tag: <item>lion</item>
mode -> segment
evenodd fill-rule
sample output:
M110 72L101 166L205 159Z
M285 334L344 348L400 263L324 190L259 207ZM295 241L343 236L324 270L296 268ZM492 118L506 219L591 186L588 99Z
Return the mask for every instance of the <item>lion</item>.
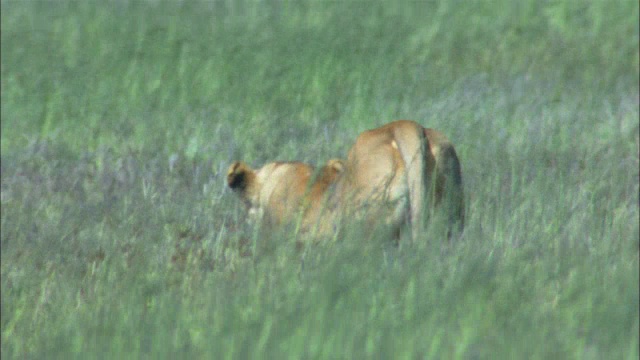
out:
M328 229L322 227L330 225L328 221L320 222L323 211L324 198L335 181L339 173L343 171L343 162L337 159L328 161L326 165L316 171L311 165L297 161L268 163L258 169L253 169L243 162L239 161L235 162L229 167L226 178L228 187L236 193L248 208L250 221L271 225L281 225L294 222L298 223L303 231L313 230L315 225L321 225L317 230L322 233L329 233Z
M360 134L349 151L346 160L332 159L317 171L310 165L300 162L280 162L268 163L256 171L241 161L230 165L227 177L227 184L247 205L250 216L275 225L298 220L304 230L313 229L320 235L328 235L336 231L338 223L347 218L360 218L375 226L381 222L392 229L397 240L403 224L410 224L413 240L418 237L424 223L434 209L443 207L449 226L447 233L449 238L456 232L461 232L464 226L465 212L461 166L453 145L447 137L437 130L426 128L411 120L399 120Z
M334 180L335 191L331 196L330 207L342 209L342 217L354 214L358 217L363 217L370 222L379 223L379 219L384 219L384 223L392 228L398 238L401 227L405 222L410 224L413 239L417 239L424 222L433 210L442 206L449 226L447 233L449 238L463 229L465 213L461 165L453 145L447 137L437 130L426 128L411 120L398 120L378 128L366 131L360 134L349 151L346 161L340 164L341 170Z

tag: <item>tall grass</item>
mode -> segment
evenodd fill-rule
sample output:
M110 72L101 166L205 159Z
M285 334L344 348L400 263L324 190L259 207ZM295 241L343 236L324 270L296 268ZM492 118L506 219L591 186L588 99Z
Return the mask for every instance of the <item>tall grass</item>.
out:
M639 321L639 178L638 2L433 1L391 5L385 2L241 1L191 2L165 1L3 1L1 11L1 267L2 357L37 357L396 358L637 358ZM444 244L435 225L425 229L424 241L393 247L386 238L354 230L328 243L302 246L300 235L283 230L266 233L247 225L241 204L222 185L228 163L241 158L255 165L278 159L318 163L344 155L358 132L398 118L409 118L445 132L455 143L462 162L469 218L463 238L453 244Z

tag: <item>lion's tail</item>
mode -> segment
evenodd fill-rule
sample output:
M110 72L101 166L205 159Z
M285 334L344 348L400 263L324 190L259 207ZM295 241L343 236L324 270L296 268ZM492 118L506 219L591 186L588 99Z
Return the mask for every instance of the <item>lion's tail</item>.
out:
M406 167L407 180L409 192L410 219L413 239L416 240L418 234L423 226L425 219L425 209L429 208L425 202L429 200L426 196L426 189L430 189L430 177L426 175L427 165L426 148L427 142L423 128L420 124L410 121L404 121L403 126L394 127L394 139L402 139L405 141L395 141Z

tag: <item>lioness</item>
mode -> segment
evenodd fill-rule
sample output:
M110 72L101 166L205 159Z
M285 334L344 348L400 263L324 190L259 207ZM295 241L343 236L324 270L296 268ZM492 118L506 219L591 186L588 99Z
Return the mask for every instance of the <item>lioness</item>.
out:
M248 207L250 216L261 218L276 224L299 218L305 230L315 226L321 234L325 235L334 230L338 219L355 215L376 224L380 218L398 234L403 223L407 222L411 224L413 238L417 238L422 223L427 216L426 209L444 206L450 227L449 237L453 230L462 230L464 223L464 205L461 167L453 145L444 134L432 129L426 129L414 121L400 120L360 134L349 152L346 160L332 159L313 176L314 170L311 166L298 162L283 162L269 163L256 171L240 161L230 166L227 176L227 185L238 194Z
M417 237L420 228L427 215L427 209L443 206L449 225L448 237L453 234L452 230L459 231L464 227L464 203L461 167L453 145L445 135L435 130L425 128L413 121L399 120L360 134L348 154L346 162L341 165L342 170L336 178L335 192L330 199L331 207L339 207L348 213L362 214L371 221L376 222L381 218L397 232L405 221L411 224L413 239Z
M312 166L301 162L275 162L266 164L258 169L253 169L243 162L235 162L229 167L226 180L228 185L241 199L246 205L249 211L249 216L252 221L261 221L272 225L276 225L299 220L303 230L310 230L312 226L320 225L319 230L322 234L330 231L323 226L330 226L329 221L320 222L324 198L339 173L343 171L341 160L330 161L316 172Z

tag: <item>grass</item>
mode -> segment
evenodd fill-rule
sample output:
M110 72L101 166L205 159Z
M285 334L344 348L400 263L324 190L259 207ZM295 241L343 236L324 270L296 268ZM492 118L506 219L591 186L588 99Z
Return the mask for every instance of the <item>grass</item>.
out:
M639 353L639 177L638 2L521 1L423 2L391 5L381 2L286 2L66 1L2 1L1 21L1 313L3 358L397 358L525 358L636 359ZM425 229L423 242L392 247L386 239L354 230L330 243L300 248L298 235L287 231L264 233L247 225L241 204L223 186L226 167L238 158L255 165L278 159L318 163L344 155L358 133L398 118L409 118L445 132L455 143L462 162L469 218L462 240L445 246L435 225Z

